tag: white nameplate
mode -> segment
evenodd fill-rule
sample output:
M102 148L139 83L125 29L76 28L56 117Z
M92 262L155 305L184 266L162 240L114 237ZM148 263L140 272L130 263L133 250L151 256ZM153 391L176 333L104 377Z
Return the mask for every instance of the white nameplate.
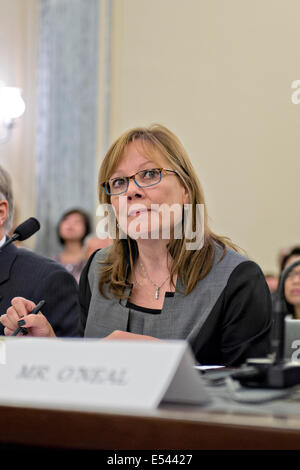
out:
M193 368L194 360L188 344L183 341L165 341L161 342L139 341L108 341L76 339L13 338L0 339L5 355L5 361L0 362L0 404L23 405L38 407L53 407L67 409L94 409L108 408L131 409L154 409L163 401L178 402L190 404L206 404L210 399L199 373Z

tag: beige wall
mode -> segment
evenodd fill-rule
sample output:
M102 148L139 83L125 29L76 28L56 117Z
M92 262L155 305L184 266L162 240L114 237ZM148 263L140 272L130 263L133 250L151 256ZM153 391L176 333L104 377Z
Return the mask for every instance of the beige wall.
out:
M6 143L0 144L0 162L10 173L13 179L15 202L17 209L17 223L35 214L35 139L36 117L36 72L37 50L38 18L38 0L0 0L0 80L8 86L15 86L23 89L22 95L26 103L26 113L17 120L10 140ZM34 238L27 241L27 246L33 246Z
M300 106L291 103L291 82L300 78L299 55L300 30L299 26L300 4L298 0L114 0L113 44L113 74L111 136L115 138L125 129L136 125L160 122L172 129L183 141L189 152L204 188L212 226L215 231L229 236L266 270L275 270L277 253L281 247L300 241L300 221L298 176L300 172Z

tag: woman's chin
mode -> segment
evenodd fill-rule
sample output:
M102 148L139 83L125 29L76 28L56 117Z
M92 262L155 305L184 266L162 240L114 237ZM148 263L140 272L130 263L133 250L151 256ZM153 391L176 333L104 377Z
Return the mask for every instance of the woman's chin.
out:
M297 296L291 296L288 298L286 297L287 302L292 305L295 307L293 308L300 308L300 298L299 296L295 297Z

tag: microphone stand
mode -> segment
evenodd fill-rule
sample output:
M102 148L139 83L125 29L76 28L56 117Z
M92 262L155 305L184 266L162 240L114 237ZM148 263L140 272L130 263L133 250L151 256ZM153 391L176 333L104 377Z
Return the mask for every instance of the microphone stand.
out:
M250 369L238 371L231 376L240 382L242 386L260 388L274 388L278 389L285 388L300 384L300 363L293 362L284 358L285 346L285 326L286 306L284 294L284 284L289 274L295 267L300 265L300 259L299 259L286 268L282 274L278 289L278 297L275 302L274 309L275 320L274 321L274 335L272 341L273 351L275 348L275 355L272 359L268 358L256 359L247 359L247 365Z

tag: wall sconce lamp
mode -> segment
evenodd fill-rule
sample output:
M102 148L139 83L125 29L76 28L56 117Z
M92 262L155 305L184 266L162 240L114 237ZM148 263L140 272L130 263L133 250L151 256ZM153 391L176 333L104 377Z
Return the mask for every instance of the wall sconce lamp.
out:
M15 123L15 120L23 114L25 110L25 104L22 98L20 88L3 86L5 85L0 82L0 144L8 141L10 137L12 129Z

